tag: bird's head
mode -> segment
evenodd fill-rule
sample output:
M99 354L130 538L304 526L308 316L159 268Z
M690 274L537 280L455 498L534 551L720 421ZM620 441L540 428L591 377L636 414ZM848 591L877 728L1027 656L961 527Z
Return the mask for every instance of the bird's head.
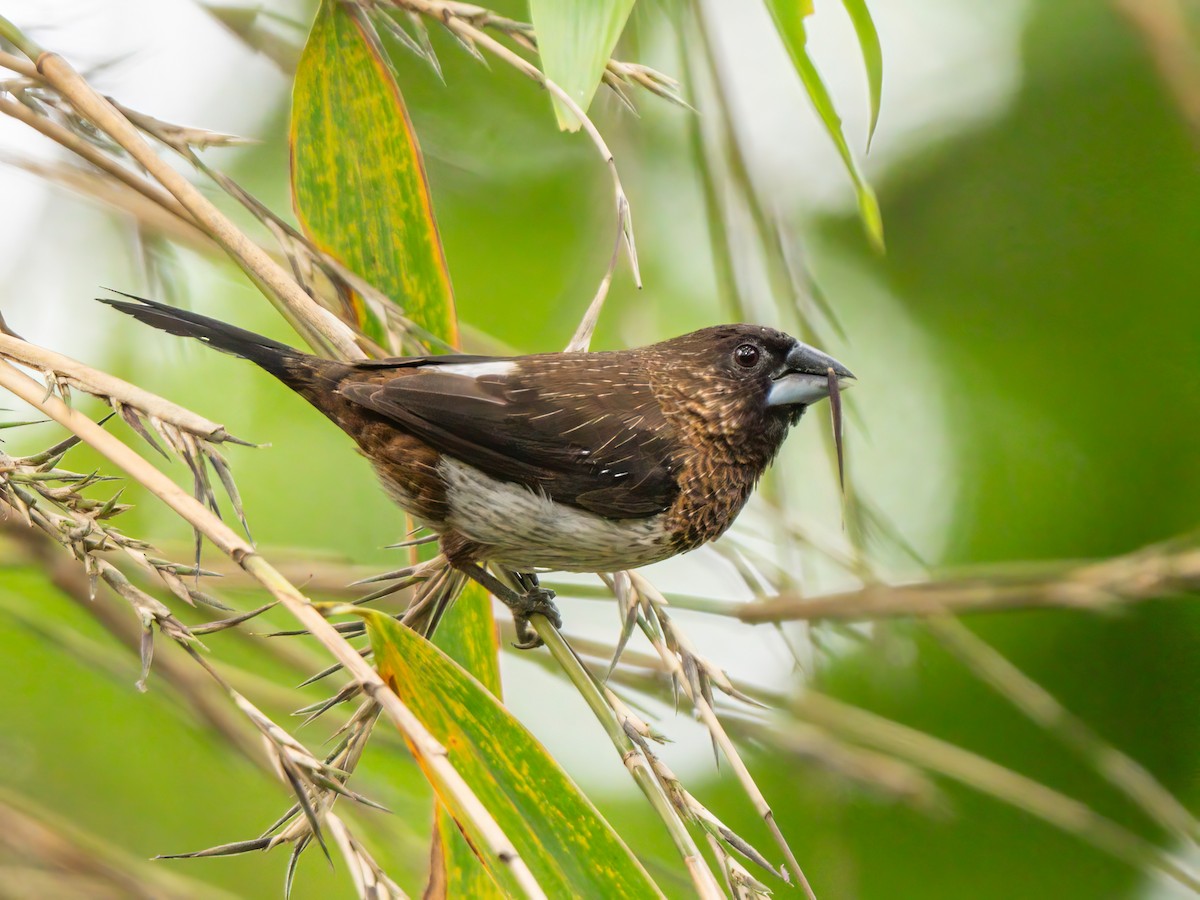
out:
M773 440L798 420L807 407L829 396L831 381L841 390L853 383L854 377L844 364L782 332L762 326L739 324L710 327L656 345L658 359L668 365L665 374L678 392L683 407L707 423L704 431L744 436L758 432Z

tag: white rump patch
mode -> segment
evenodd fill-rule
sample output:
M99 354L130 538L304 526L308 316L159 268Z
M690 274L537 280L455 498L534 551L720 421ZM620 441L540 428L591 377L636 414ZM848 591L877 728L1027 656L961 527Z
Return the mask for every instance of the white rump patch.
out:
M449 373L474 378L478 378L486 376L507 376L516 370L517 362L501 360L475 363L452 364L429 366L429 370Z

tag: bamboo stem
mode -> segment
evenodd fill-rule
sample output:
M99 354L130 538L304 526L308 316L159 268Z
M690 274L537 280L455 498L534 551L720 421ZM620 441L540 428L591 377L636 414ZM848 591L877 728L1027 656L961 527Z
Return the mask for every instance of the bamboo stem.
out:
M723 896L716 880L687 829L640 750L627 733L591 673L586 669L558 630L541 614L530 618L530 623L564 673L576 688L605 730L634 780L664 823L683 860L699 896L703 898L719 898Z

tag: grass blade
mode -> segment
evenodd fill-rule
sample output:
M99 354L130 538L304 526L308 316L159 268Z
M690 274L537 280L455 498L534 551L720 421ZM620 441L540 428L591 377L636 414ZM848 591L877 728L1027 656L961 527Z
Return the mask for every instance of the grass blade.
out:
M868 80L870 108L870 120L866 147L868 152L876 129L880 110L883 81L883 61L879 35L865 0L843 0L843 4L856 32Z
M805 19L812 11L811 0L767 0L767 5L780 35L812 103L843 161L855 187L860 216L871 244L881 253L884 248L884 237L881 213L874 191L866 180L848 144L841 121L825 83L808 52Z
M530 0L531 17L537 34L539 52L545 76L560 86L586 112L603 76L608 62L634 5L634 0L594 0L582 3L571 0ZM577 132L582 124L578 117L555 97L554 106L560 128Z

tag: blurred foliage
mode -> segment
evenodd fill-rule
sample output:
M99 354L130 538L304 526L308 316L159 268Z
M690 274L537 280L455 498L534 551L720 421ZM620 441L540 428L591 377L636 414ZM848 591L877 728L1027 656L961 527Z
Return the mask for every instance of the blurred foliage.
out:
M939 473L951 511L941 563L968 564L1116 554L1196 527L1200 493L1197 429L1200 259L1190 245L1200 229L1200 175L1196 146L1141 44L1109 6L1086 0L1033 2L1022 41L1022 83L1011 105L994 120L893 161L876 185L890 240L885 258L870 251L855 214L812 222L793 210L821 287L847 323L870 320L872 294L853 290L864 278L887 290L932 349L953 469ZM37 611L44 628L0 627L0 779L143 858L259 833L286 804L286 794L179 712L162 680L152 675L148 696L133 691L139 665L34 571L5 558L0 607ZM607 261L612 211L608 183L584 137L559 134L544 93L502 66L485 69L435 32L445 82L401 50L394 60L422 144L461 319L520 351L564 346ZM749 760L820 897L880 898L1116 898L1142 895L1146 876L1004 804L949 785L945 810L931 816L849 786L805 762L764 750ZM199 348L179 348L129 321L107 321L88 360L226 423L232 432L273 445L232 456L259 544L386 565L404 525L346 439L286 389L235 361ZM1191 600L1167 599L1107 615L1041 611L979 617L968 623L1109 740L1146 765L1192 809L1200 805L1200 725L1195 706L1200 616ZM1160 838L1143 817L1044 734L967 674L919 625L887 623L845 642L850 650L819 662L814 679L827 692L963 745L1074 796L1150 838ZM720 316L703 225L703 191L687 146L688 113L646 100L643 119L633 121L602 91L592 110L618 155L638 228L645 297L620 269L594 346L627 346L710 323ZM427 789L398 744L377 743L363 763L363 790L395 811L388 825L409 837L369 848L409 891L420 892L431 816ZM666 837L604 747L592 772L571 772L670 895L687 896ZM184 253L189 292L208 313L289 340L270 308L224 272L214 279ZM169 865L246 897L273 896L282 882L284 855ZM281 117L262 127L268 143L238 155L231 169L278 211L287 208ZM728 772L705 769L688 787L736 830L763 846L767 837ZM294 897L342 896L346 876L311 855L302 862ZM180 522L137 496L124 528L136 534L189 539ZM262 670L250 644L222 634L210 639L217 656L285 685L299 673ZM554 749L562 723L598 744L600 731L580 703L532 727ZM507 692L541 697L546 675L504 659ZM886 447L936 440L900 424L870 438ZM855 352L885 359L900 348L850 333ZM6 316L19 331L27 303L0 290ZM66 642L53 628L92 638L94 655ZM34 447L53 431L32 429L9 440ZM82 472L97 461L82 450L72 464ZM885 54L905 52L882 31ZM310 688L296 706L323 696Z

